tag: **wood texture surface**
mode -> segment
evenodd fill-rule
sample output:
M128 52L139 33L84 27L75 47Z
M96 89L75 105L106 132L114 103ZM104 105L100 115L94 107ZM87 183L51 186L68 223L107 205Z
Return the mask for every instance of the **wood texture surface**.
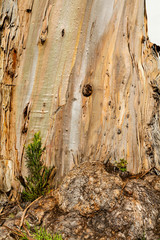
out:
M1 42L0 55L0 184L0 190L7 191L16 186L15 177L21 172L26 175L26 171L24 155L26 145L32 140L34 133L40 130L43 143L46 147L44 158L47 165L56 165L58 170L57 181L60 182L64 175L78 163L91 160L104 161L109 158L113 163L121 158L127 159L128 165L128 170L133 173L137 173L155 166L160 170L159 96L160 95L159 84L160 77L159 54L153 44L149 41L147 33L147 18L144 0L91 0L72 0L68 1L58 0L33 0L25 1L0 0L1 13L0 24L0 38ZM87 84L93 89L88 97L83 94L83 89Z

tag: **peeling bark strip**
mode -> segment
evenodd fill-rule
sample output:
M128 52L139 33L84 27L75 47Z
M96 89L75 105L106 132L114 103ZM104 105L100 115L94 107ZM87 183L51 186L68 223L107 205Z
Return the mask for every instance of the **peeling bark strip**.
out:
M160 74L158 64L159 47L149 42L147 32L147 19L144 0L124 0L120 1L110 0L92 1L82 0L68 1L36 0L22 1L2 0L0 4L1 15L0 20L0 133L0 154L6 159L12 159L13 167L7 163L0 164L0 189L6 191L10 188L15 176L21 171L22 175L26 175L25 161L23 156L24 150L24 145L30 142L35 132L40 130L46 150L45 156L47 165L55 165L57 169L58 182L74 165L75 157L81 161L92 159L102 161L111 156L112 163L122 158L128 161L127 169L133 173L138 173L154 166L160 170L159 90ZM83 88L89 83L90 86L86 93ZM27 106L30 101L33 107L29 110ZM7 180L2 180L7 171L8 175Z
M31 107L31 103L27 103L26 107L24 109L23 113L24 121L22 127L22 134L23 134L27 133L28 129L28 124L30 116Z

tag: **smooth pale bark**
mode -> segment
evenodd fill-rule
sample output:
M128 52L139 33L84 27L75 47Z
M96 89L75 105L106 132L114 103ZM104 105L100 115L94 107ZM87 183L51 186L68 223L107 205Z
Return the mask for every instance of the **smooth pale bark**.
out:
M0 190L10 191L12 183L16 186L14 179L19 173L26 174L25 159L25 147L32 139L35 132L41 131L42 140L46 148L44 159L47 165L55 165L57 169L57 181L59 182L67 172L80 162L92 160L103 161L110 159L113 163L121 158L127 159L128 165L128 170L133 173L137 173L155 166L160 170L160 149L159 112L159 81L160 75L158 54L153 48L147 37L147 19L144 0L92 0L71 0L67 1L61 0L33 0L25 1L0 0L1 14L0 24L1 28L0 36L1 42L0 57L0 122L1 126L0 133L0 150L1 154L0 167ZM93 90L91 95L87 97L81 93L85 84L90 84Z

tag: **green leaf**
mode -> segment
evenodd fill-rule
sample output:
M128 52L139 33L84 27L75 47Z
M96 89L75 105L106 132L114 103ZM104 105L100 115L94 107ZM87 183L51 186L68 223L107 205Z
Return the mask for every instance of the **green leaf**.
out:
M119 169L120 170L123 172L127 171L127 161L124 159L120 159L120 162L115 161L115 164Z

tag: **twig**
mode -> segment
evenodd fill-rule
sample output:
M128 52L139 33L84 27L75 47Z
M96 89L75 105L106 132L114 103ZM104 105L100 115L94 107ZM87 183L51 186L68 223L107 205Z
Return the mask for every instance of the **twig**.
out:
M23 227L26 233L30 236L30 234L27 228L23 225Z
M18 229L13 229L5 225L2 225L9 230L14 234L20 237L24 237L22 238L26 237L27 237L28 240L34 240L34 239L30 237L31 236L25 234ZM25 238L25 239L26 239L27 238Z
M142 178L153 169L157 169L155 170L160 171L155 167L156 166L152 167L144 173L139 174L135 175L132 175L128 178L133 179L131 178L140 179Z
M6 212L2 213L1 212L0 216L2 216L6 214Z
M13 229L5 225L2 226L6 228L9 230L13 233L21 237L23 237L24 236L22 232L17 229Z
M17 204L20 209L23 210L23 209L20 205L19 201L17 201Z
M129 180L128 178L127 180L124 184L121 190L120 196L121 195Z
M0 210L0 216L3 211L4 207L3 206Z
M23 212L21 219L20 225L20 229L22 227L25 215L27 211L31 206L32 205L41 198L43 197L41 195L40 197L36 199L27 206Z
M153 167L148 170L143 174L138 178L142 178L154 168L156 167Z

